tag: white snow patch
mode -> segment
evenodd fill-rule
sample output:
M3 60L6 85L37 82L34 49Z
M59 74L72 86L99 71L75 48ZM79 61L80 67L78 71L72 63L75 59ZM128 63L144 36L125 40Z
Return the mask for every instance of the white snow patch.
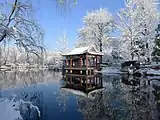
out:
M98 51L94 46L88 46L86 47L82 47L76 48L66 54L63 55L77 55L87 53L98 55L105 55L103 53Z
M87 98L94 99L94 96L93 98L92 94L97 93L104 90L106 88L97 89L90 92L88 94L81 91L67 88L61 88L61 90L63 90L72 94L74 94L78 96L86 97Z
M147 72L147 74L160 75L160 70L149 69Z
M62 92L63 90L72 94L73 94L80 96L87 97L89 96L85 93L81 91L67 88L61 88Z
M32 103L28 101L24 101L20 99L20 100L15 101L15 96L14 98L10 100L7 98L1 98L0 101L0 110L1 114L0 116L0 120L18 120L16 119L20 120L24 120L23 119L20 113L21 111L20 112L20 107L26 108L25 105L29 105L31 109L35 109L37 112L40 118L40 112L38 107L33 105ZM25 112L26 109L22 109L25 110L22 112Z
M101 70L102 73L113 74L117 74L121 73L120 68L108 67L106 67Z
M0 99L0 107L1 117L0 115L1 118L0 119L3 120L14 120L18 119L23 120L20 114L20 111L18 109L18 102L14 102L12 98L12 100L6 99L2 98L4 99Z

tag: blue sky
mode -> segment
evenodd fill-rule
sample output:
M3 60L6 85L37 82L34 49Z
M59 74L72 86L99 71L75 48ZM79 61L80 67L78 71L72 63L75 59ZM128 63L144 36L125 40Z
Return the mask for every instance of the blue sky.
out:
M106 8L114 15L116 15L116 13L119 9L124 7L124 0L78 0L78 1L77 5L71 8L71 10L65 13L65 17L64 18L61 14L61 10L58 8L56 6L55 0L33 0L34 3L33 4L36 9L35 15L39 23L43 28L45 33L44 39L44 43L47 47L50 50L54 50L58 48L56 42L62 35L63 31L65 31L67 35L69 48L72 48L76 42L76 37L78 33L78 31L77 30L82 27L83 23L82 22L83 16L85 16L87 11L90 11L95 10L101 8Z

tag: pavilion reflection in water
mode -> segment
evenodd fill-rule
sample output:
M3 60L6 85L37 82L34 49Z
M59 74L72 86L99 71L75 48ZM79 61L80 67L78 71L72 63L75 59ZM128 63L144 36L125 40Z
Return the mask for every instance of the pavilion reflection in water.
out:
M66 74L64 77L64 83L61 87L61 90L64 90L71 93L84 96L88 97L93 93L101 91L104 89L102 81L102 76L101 74L87 75L78 75L70 74Z

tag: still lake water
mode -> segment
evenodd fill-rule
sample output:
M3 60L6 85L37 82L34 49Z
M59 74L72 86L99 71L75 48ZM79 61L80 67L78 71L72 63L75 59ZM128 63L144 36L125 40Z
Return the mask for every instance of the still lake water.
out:
M61 74L61 72L45 71L24 71L20 72L0 72L0 98L6 98L10 99L12 95L16 95L17 99L21 99L25 101L29 101L39 108L41 115L39 119L42 120L143 120L160 120L160 89L159 82L160 78L156 77L145 77L138 78L130 77L126 75L111 75L101 74L102 83L101 84L104 89L101 90L92 94L92 97L87 96L79 95L74 92L70 92L61 88L66 84L64 79ZM28 116L22 116L24 120L32 120L32 117ZM5 114L6 111L0 111L0 114Z

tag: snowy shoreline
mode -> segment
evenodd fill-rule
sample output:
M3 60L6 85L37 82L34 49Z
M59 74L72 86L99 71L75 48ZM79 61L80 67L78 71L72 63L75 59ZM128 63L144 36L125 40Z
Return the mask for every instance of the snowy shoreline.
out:
M17 100L15 96L11 99L11 100L7 98L0 98L0 106L1 116L1 120L23 120L23 114L24 116L27 115L29 116L27 116L28 118L33 117L40 117L40 111L38 107L33 105L30 101L24 101L21 99ZM27 112L33 113L34 116L31 116L27 114L29 113Z
M126 72L121 72L120 68L110 67L106 67L104 68L99 72L96 73L112 74L129 74ZM139 71L142 73L146 72L145 73L145 74L142 75L151 76L160 76L160 70L150 69L146 69L145 71L141 70Z

